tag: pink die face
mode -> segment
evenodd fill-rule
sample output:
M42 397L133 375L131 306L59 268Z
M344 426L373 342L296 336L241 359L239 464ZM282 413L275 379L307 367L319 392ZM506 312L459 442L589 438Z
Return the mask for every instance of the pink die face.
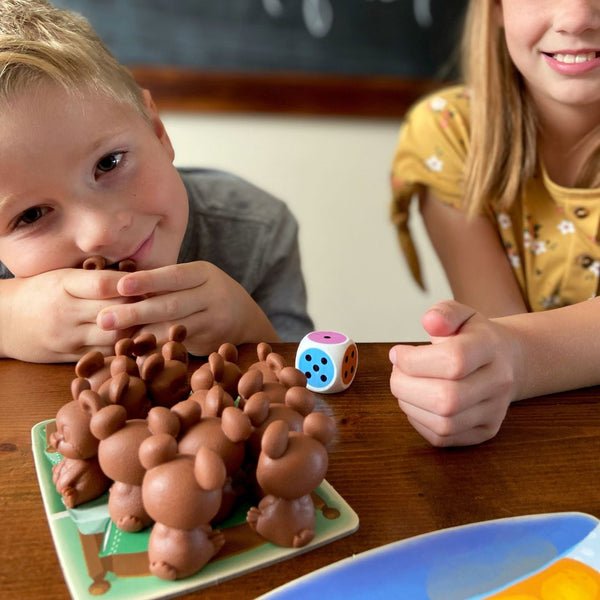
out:
M349 337L339 332L327 331L316 331L308 334L302 339L297 349L295 366L304 373L307 379L307 387L310 391L325 393L335 393L345 390L352 382L356 372L358 361L357 346Z
M318 344L342 344L348 341L349 338L343 334L337 332L327 331L317 331L307 334L308 339Z

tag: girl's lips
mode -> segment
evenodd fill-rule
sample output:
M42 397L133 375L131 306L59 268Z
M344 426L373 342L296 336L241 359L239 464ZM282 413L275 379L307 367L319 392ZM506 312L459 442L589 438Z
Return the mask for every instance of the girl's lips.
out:
M595 51L563 51L554 53L542 52L543 56L549 66L556 72L561 74L574 76L584 74L600 66L600 59L599 52Z

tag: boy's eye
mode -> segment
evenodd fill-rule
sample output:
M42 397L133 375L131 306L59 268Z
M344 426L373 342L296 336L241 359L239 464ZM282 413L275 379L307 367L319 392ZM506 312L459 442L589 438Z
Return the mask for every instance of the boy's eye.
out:
M22 212L15 221L15 228L22 226L26 226L30 225L34 223L46 215L49 210L48 208L39 206L35 206L28 209Z
M120 163L123 157L123 152L118 152L109 154L100 159L100 160L97 164L97 170L101 172L109 172L115 169Z

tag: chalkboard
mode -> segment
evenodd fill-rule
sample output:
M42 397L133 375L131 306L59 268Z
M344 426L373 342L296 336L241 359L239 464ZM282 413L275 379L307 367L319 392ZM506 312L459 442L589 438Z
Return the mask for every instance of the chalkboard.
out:
M388 93L413 87L416 93L429 82L454 76L455 66L453 59L467 0L102 0L54 0L55 5L75 10L86 16L118 59L131 68L144 84L152 83L164 92L175 85L184 104L191 88L199 90L235 83L233 92L243 92L254 85L270 88L276 96L294 88L306 94L308 88L321 88L324 94L330 85L343 86L350 95L360 95L361 89L351 91L353 86L367 85L364 91L371 96L386 89ZM332 102L321 103L323 112L336 112ZM280 105L290 111L289 100L279 103L275 97L273 111ZM242 95L250 98L262 95L258 92Z

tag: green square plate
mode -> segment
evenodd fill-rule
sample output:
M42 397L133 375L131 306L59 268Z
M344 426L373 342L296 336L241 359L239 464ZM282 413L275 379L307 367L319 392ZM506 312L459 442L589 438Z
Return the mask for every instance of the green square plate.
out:
M107 495L74 509L66 509L52 482L52 466L62 457L46 451L46 429L55 420L47 420L32 427L32 441L35 464L44 505L60 564L71 595L76 600L104 598L108 600L169 598L208 586L295 556L350 534L358 529L358 516L328 482L324 481L316 491L317 507L316 534L311 543L299 549L279 547L264 540L252 532L245 522L246 506L241 506L220 528L225 531L226 544L216 557L194 576L173 582L163 580L149 574L147 555L148 530L134 534L124 533L114 527L108 516Z

